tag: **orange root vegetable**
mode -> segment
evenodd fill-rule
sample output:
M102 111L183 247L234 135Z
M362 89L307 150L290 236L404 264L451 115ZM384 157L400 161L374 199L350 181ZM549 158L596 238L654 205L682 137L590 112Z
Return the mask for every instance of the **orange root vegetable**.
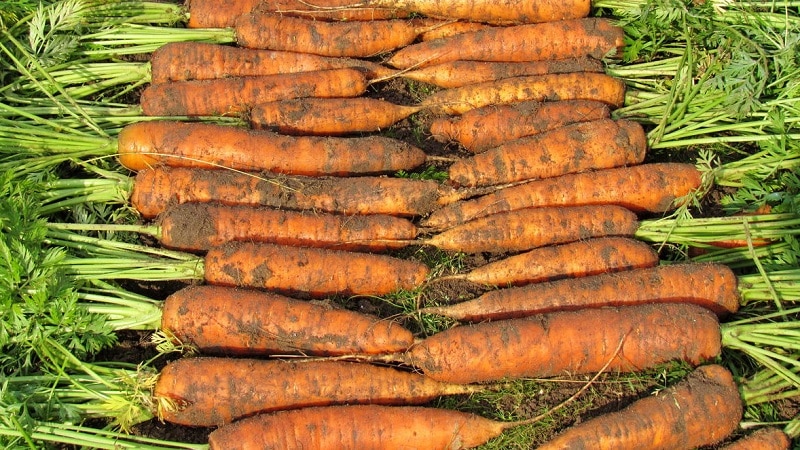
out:
M404 78L427 83L444 88L454 88L474 84L499 80L513 77L580 72L603 72L603 67L601 61L590 58L572 58L561 60L552 60L525 62L495 62L473 61L455 61L442 63L398 74Z
M204 276L207 283L215 285L248 287L271 290L285 295L321 298L337 295L384 295L400 290L413 290L421 286L429 274L429 268L421 262L382 255L323 249L240 242L233 242L211 249L204 257Z
M513 319L458 326L435 334L415 344L403 357L406 361L433 379L456 383L468 383L527 377L549 377L567 374L593 374L606 367L611 371L630 372L643 370L667 362L677 360L696 365L719 356L721 349L721 333L717 317L713 312L693 304L669 303L665 304L583 309L538 315L520 319Z
M461 279L488 286L517 286L566 278L574 278L657 266L659 262L659 255L650 245L634 239L615 237L589 239L566 244L538 248L527 252L512 256L480 266L466 273L442 277L437 279Z
M748 435L720 448L723 450L788 450L791 445L791 440L786 433L779 429L774 427L766 427L758 430Z
M588 100L601 102L614 107L622 106L624 100L625 86L623 81L602 73L584 72L524 76L508 78L438 91L425 98L420 104L437 113L453 115L463 114L474 109L494 105L505 105L527 101Z
M177 403L177 409L162 408L160 412L164 420L174 423L195 426L215 426L258 413L316 406L343 404L381 404L385 405L422 404L440 396L475 392L481 388L473 386L462 386L436 382L420 375L391 368L359 363L330 361L291 361L202 357L204 358L184 358L168 364L160 373L154 392L155 397L172 400Z
M612 204L622 206L634 212L663 213L677 206L678 200L699 187L701 183L701 175L694 165L677 163L654 163L628 167L605 169L531 181L499 190L474 199L453 203L435 211L422 222L422 226L440 229L497 213L535 207L574 206Z
M164 212L170 204L193 202L216 202L227 205L266 206L291 210L307 210L343 214L382 214L405 217L420 216L457 200L460 196L454 189L431 180L419 180L407 178L373 177L292 177L224 170L183 168L162 166L140 170L136 175L131 195L131 202L144 218L153 218Z
M613 24L611 20L603 18L582 18L580 19L552 21L534 24L503 27L491 27L483 30L458 34L450 37L413 44L397 51L387 62L392 67L403 69L414 67L422 67L456 60L471 61L519 62L574 58L589 56L600 60L624 46L624 34L622 28ZM492 4L493 8L507 10L512 9ZM538 7L539 3L528 2L533 7Z
M544 450L591 448L620 450L650 448L692 449L720 442L737 428L743 413L743 407L736 384L731 373L720 365L705 365L696 369L684 380L653 395L639 400L620 411L602 415L577 424L538 448Z
M276 74L253 77L233 77L209 80L180 81L150 85L141 93L140 102L143 114L149 116L208 116L239 115L245 113L255 104L284 99L303 97L353 97L361 95L366 91L367 83L366 75L360 70L353 68L344 68L295 73Z
M256 131L241 127L174 121L150 121L132 124L123 128L118 137L118 150L120 163L129 169L135 171L161 165L202 168L226 168L248 171L264 171L276 173L313 176L330 175L343 176L391 173L415 168L425 163L426 155L422 150L398 140L379 136L346 138L324 137L298 137L284 136L265 131Z
M647 147L647 140L642 126L634 121L602 119L595 121L576 123L533 136L524 137L456 162L448 168L450 182L458 186L488 186L544 178L548 178L595 169L603 169L643 163Z
M353 68L363 71L368 79L391 76L396 72L379 64L364 60L351 58L334 58L308 54L269 50L247 49L234 46L197 42L172 42L159 47L152 55L150 62L152 84L157 84L175 81L204 80L233 77L258 76L316 71L330 69Z
M736 276L729 267L721 264L676 264L611 273L532 284L524 286L490 291L475 299L447 306L424 308L419 312L441 315L465 321L474 321L516 318L557 311L597 308L608 306L627 306L648 303L670 303L675 302L696 304L722 316L736 312L740 302Z
M416 39L418 31L412 24L404 20L347 21L335 22L326 22L263 12L244 16L237 20L235 27L238 45L243 47L307 53L333 57L352 57L359 58L370 57L406 46Z
M448 37L462 33L482 30L491 26L484 23L447 19L440 19L428 17L415 17L410 20L418 30L425 30L418 35L419 41L426 41Z
M424 108L417 106L404 106L377 99L359 97L357 98L310 98L294 99L258 104L250 111L249 118L251 126L256 129L267 129L291 135L342 135L363 132L372 132L387 128Z
M476 447L499 435L505 430L519 424L519 422L498 422L472 414L453 410L425 407L364 405L307 408L261 415L241 420L233 424L218 428L209 435L210 450L274 449L363 450L398 449L466 449Z
M204 285L185 287L164 300L161 328L176 342L196 348L205 355L313 355L380 354L404 351L413 344L414 338L410 331L390 320L380 319L353 311L285 297L270 292Z
M497 253L520 252L550 245L561 244L598 237L611 236L633 236L638 228L638 219L634 213L622 207L611 205L589 206L530 208L492 215L453 227L424 240L425 244L447 251L471 253L492 252Z
M437 141L456 141L472 153L479 153L515 139L542 133L573 123L597 120L610 117L610 107L602 102L583 100L545 101L527 101L504 105L491 105L471 110L459 116L434 119L430 126L430 132Z
M426 16L502 24L515 23L531 23L557 21L574 18L586 17L590 13L591 2L586 0L570 0L566 1L550 0L533 2L521 0L505 1L501 3L484 0L451 0L446 2L423 0L367 0L367 5L376 7L397 8L422 14Z

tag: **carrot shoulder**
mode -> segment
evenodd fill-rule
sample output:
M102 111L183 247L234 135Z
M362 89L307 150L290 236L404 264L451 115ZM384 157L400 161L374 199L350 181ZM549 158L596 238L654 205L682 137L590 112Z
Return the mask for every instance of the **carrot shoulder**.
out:
M720 448L723 450L788 450L791 445L791 440L785 432L778 428L774 427L765 427L747 435L731 443Z

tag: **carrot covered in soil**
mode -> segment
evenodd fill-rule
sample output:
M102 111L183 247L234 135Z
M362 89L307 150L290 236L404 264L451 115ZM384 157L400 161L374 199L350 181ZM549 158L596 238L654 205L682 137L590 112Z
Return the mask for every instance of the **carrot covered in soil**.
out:
M647 148L646 136L641 125L633 121L623 120L600 119L595 121L576 123L540 134L518 139L454 163L448 169L450 183L459 186L488 186L527 180L553 177L595 169L602 169L639 164L644 161Z
M525 317L548 312L617 306L639 305L645 303L666 303L679 302L699 305L719 315L731 314L738 310L740 302L736 276L728 266L721 264L693 264L689 263L659 266L577 278L572 278L490 291L475 299L450 305L424 308L419 312L441 315L464 321L473 321L505 319Z
M678 200L701 186L701 174L694 165L677 163L653 163L629 167L612 168L535 180L505 188L476 198L453 203L435 211L420 224L425 227L441 229L493 214L527 208L542 207L596 205L610 204L622 206L637 213L662 213L679 206Z
M426 403L440 396L475 392L483 388L437 382L421 375L390 368L361 363L334 361L291 361L202 357L180 359L169 364L161 371L154 390L154 397L170 399L177 403L177 408L161 408L161 417L168 422L193 426L215 426L258 413L316 406L343 404L356 404L409 405Z
M168 297L163 304L161 328L174 342L193 347L205 355L313 355L380 354L404 351L414 343L412 333L393 321L370 316L353 311L285 297L271 292L206 285L196 285L180 289Z
M452 61L475 61L520 62L575 58L589 56L599 60L624 47L624 31L609 19L601 18L582 18L525 25L501 27L493 27L478 31L458 34L450 37L422 42L410 45L397 51L387 62L390 66L401 69L422 67ZM528 2L533 7L538 7L539 2ZM493 3L495 9L507 9Z
M514 139L542 133L574 123L610 118L610 107L603 102L584 100L543 101L527 101L503 105L491 105L471 110L459 116L433 119L430 126L430 133L439 142L456 141L472 153L479 153Z
M573 18L585 17L590 13L591 2L584 0L574 0L564 1L552 0L531 2L523 0L516 0L504 1L499 3L488 0L451 0L446 2L423 0L365 0L367 5L376 7L397 8L434 17L469 20L473 21L504 24L511 23L531 23L557 21Z
M791 445L791 440L784 431L774 427L765 427L756 431L720 448L723 450L788 450Z
M358 97L354 98L312 98L292 99L257 104L253 107L249 115L250 124L255 129L266 129L292 135L342 135L363 132L372 132L387 128L424 108L419 106L404 106L377 99Z
M216 79L181 81L149 85L141 94L140 103L143 114L149 116L215 116L243 114L256 104L265 102L302 97L354 97L363 94L367 87L367 76L360 70L353 68L343 68L294 73L289 73L247 77L233 77Z
M120 164L133 171L161 165L203 168L214 168L223 167L237 170L258 171L310 176L331 175L341 176L392 173L397 171L413 169L425 163L426 155L422 150L398 140L379 136L345 138L325 137L294 137L240 127L202 123L189 123L177 121L150 121L136 123L124 127L119 134L117 142Z
M653 395L636 401L621 411L609 413L584 421L568 429L537 449L544 450L589 448L604 449L637 450L642 448L691 449L719 443L738 428L743 412L743 405L733 375L721 365L704 365L696 369L680 382Z

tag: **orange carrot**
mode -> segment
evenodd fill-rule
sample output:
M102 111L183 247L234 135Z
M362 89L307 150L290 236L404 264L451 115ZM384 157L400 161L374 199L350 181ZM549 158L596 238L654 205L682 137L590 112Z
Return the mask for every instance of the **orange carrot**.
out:
M287 355L292 354L315 355L378 354L404 351L413 344L414 338L410 331L390 320L381 319L352 311L294 299L268 292L206 285L196 285L181 289L166 298L163 305L161 328L176 342L196 348L205 355Z
M416 261L389 256L324 249L238 242L233 242L211 249L204 257L204 276L207 283L215 285L248 287L273 290L285 295L322 298L334 295L384 295L400 290L412 290L420 287L429 274L428 266Z
M284 100L259 104L254 106L249 115L250 125L256 129L267 129L293 135L342 135L363 132L372 132L387 128L424 108L417 106L404 106L377 99L359 97L355 98L308 98Z
M694 370L686 379L651 396L640 399L621 411L605 414L579 423L538 448L544 450L588 448L630 450L648 448L690 449L718 443L738 428L743 412L743 407L733 375L721 365L705 365Z
M526 76L580 72L603 72L603 67L601 61L591 58L586 57L566 59L524 62L495 62L473 61L459 61L445 62L398 74L404 78L427 83L444 88L454 88L479 83L495 81L507 78Z
M417 29L426 30L420 33L418 37L419 41L426 41L448 37L466 32L478 31L491 26L484 23L449 19L439 19L431 17L415 17L410 20Z
M483 30L458 34L450 37L423 42L410 45L396 52L387 62L392 67L403 69L426 66L451 61L491 61L516 62L572 58L588 56L600 59L620 49L624 44L624 34L621 28L613 24L611 20L603 18L584 18L580 19L551 21L543 23L503 27L491 27ZM506 10L510 9L493 4L492 8ZM540 3L528 3L536 8Z
M291 361L203 357L205 358L184 358L168 364L160 373L154 392L156 398L169 399L178 404L176 408L161 408L162 419L173 423L195 426L215 426L258 413L315 406L343 404L380 404L384 405L421 404L440 396L476 392L480 387L455 385L436 382L420 375L391 368L358 363L330 361Z
M404 356L406 362L422 370L427 376L440 381L459 383L483 382L507 378L559 376L565 374L580 374L595 373L606 367L612 371L630 372L643 370L669 361L678 360L694 365L719 356L721 349L721 333L717 316L705 308L691 304L669 303L665 304L583 309L538 315L520 319L513 319L459 326L432 335L413 346Z
M131 195L131 204L146 218L153 218L164 212L170 203L205 202L216 202L229 205L268 206L292 210L311 210L331 213L350 214L383 214L408 217L424 215L459 198L459 194L453 189L432 180L365 176L357 177L292 177L224 170L201 169L160 166L141 170L136 174Z
M504 24L511 23L531 23L556 21L574 18L585 17L590 13L591 2L584 0L576 0L562 1L552 0L531 2L522 0L505 1L501 3L484 0L451 0L446 2L425 0L366 0L367 5L375 7L398 8L422 14L427 16L483 22Z
M364 60L351 58L334 58L308 54L269 50L247 49L234 46L197 42L176 42L163 45L152 54L150 61L151 72L150 83L156 84L174 81L203 80L232 77L253 76L306 72L330 69L355 68L363 71L368 79L391 76L396 72L379 64Z
M535 207L568 206L614 204L625 207L635 212L663 213L677 206L679 199L698 188L701 183L701 175L694 165L677 163L654 163L629 167L613 168L530 181L499 190L474 199L453 203L435 211L421 223L424 227L440 229L497 213Z
M774 427L762 428L731 443L720 448L723 450L788 450L791 445L791 440L786 433L779 429Z
M257 103L302 97L354 97L364 93L367 86L366 76L362 71L352 68L344 68L295 73L266 75L254 77L232 77L221 79L181 81L150 85L141 93L140 102L143 114L149 116L205 116L238 115L244 113Z
M524 253L507 257L478 267L466 273L441 277L436 279L460 279L489 286L523 285L566 278L574 278L657 266L660 257L651 246L638 240L618 237L607 237L590 239L566 244L538 248Z
M633 236L638 228L638 220L634 213L622 207L611 205L559 207L531 208L496 214L459 225L439 233L424 241L426 245L431 245L443 250L470 253L492 252L496 253L519 252L550 245L567 243L601 236Z
M450 182L459 186L486 186L542 178L547 178L594 169L603 169L643 163L647 146L646 136L641 125L633 121L602 119L601 120L572 124L541 134L521 138L452 164L448 170Z
M265 131L254 131L245 128L204 123L192 123L169 121L150 121L127 125L119 134L117 143L120 163L130 170L139 170L160 165L206 168L224 167L237 170L258 171L310 176L329 175L339 176L389 173L416 168L425 162L425 152L399 140L378 136L360 138L298 137L283 136Z
M515 139L542 133L573 123L596 120L610 117L610 107L602 102L585 100L544 101L527 101L503 105L491 105L471 110L460 116L434 119L430 126L430 132L437 141L456 141L472 153L478 153Z
M736 276L729 267L721 264L677 264L602 274L588 277L564 279L550 282L531 284L524 286L490 291L475 299L447 306L424 308L420 312L442 315L460 320L473 321L524 317L547 312L616 306L638 305L644 303L660 303L679 302L696 304L721 315L737 312L740 301Z

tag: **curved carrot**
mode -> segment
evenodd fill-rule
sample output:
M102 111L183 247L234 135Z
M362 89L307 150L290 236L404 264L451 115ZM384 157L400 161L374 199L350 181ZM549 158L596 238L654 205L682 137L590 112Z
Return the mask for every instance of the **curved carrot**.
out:
M491 319L519 318L547 312L616 306L638 305L644 303L660 303L677 302L697 304L719 315L726 315L738 311L741 297L737 288L737 278L730 268L721 264L677 264L602 274L588 277L564 279L550 282L531 284L520 287L490 291L473 300L440 307L422 308L421 312L442 315L460 320L477 321Z
M172 400L178 408L161 408L160 415L164 420L174 423L195 426L218 426L257 413L325 405L370 403L387 405L422 404L440 396L475 392L481 388L473 386L463 386L436 382L420 375L391 368L359 363L330 361L291 361L202 357L204 358L184 358L170 363L161 371L154 390L154 397Z
M204 285L197 285L181 289L167 297L163 305L161 328L177 342L195 347L205 355L283 355L292 354L315 355L378 354L404 351L414 343L413 334L395 322L344 309L338 309L262 291Z
M783 430L773 427L762 428L731 443L720 448L723 450L788 450L791 445L791 440Z
M532 2L523 0L505 1L501 4L488 0L451 0L446 2L425 0L366 0L367 5L391 8L396 7L429 16L469 20L473 21L505 24L510 23L531 23L556 21L586 16L590 13L591 2L584 0L571 0L567 1L549 0Z
M452 164L448 170L451 183L460 186L486 186L542 178L548 178L595 169L602 169L642 163L647 149L647 140L642 126L634 121L602 119L594 121L571 124L548 132L515 140Z
M721 336L719 323L714 313L696 304L666 304L600 308L542 314L520 319L513 319L459 326L434 334L413 346L404 356L405 361L422 370L427 376L440 381L459 383L483 382L507 378L560 376L566 373L579 374L596 373L608 365L609 370L626 372L643 370L669 361L680 360L695 365L718 356L721 350Z
M592 418L574 426L538 448L544 450L586 448L631 450L646 448L696 448L720 442L737 428L742 417L743 407L736 384L731 373L720 365L705 365L694 370L686 379L651 396L640 399L622 410Z

